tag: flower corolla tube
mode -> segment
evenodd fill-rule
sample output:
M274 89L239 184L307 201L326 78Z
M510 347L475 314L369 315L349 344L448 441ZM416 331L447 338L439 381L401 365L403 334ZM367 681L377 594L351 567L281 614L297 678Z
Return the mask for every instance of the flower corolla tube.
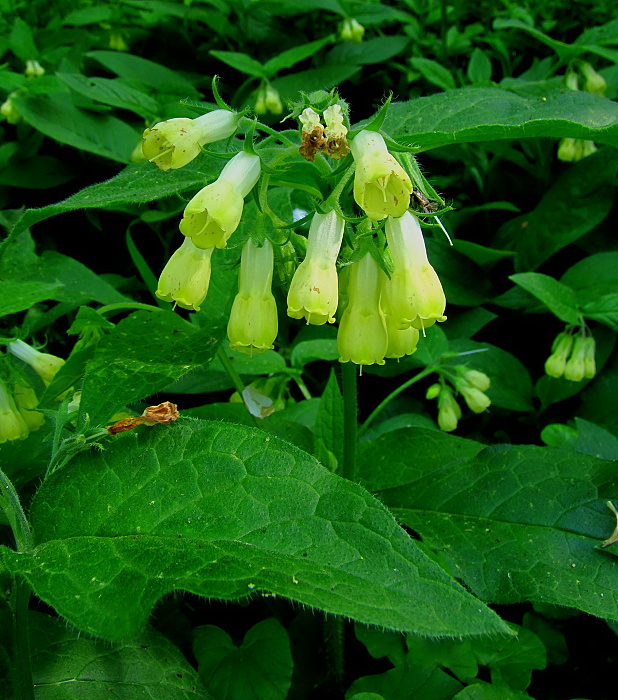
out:
M142 151L146 159L154 163L163 171L182 168L193 160L201 151L203 145L227 138L235 133L238 124L239 116L234 112L223 109L210 112L194 119L186 118L174 118L158 123L151 128L147 128L143 133Z
M2 383L0 383L0 443L16 440L24 438L28 435L29 431L27 424L17 408L13 398Z
M173 302L184 309L198 311L207 294L209 286L211 273L211 258L214 248L204 249L197 248L190 238L185 238L181 246L173 254L165 266L160 276L155 296L163 300Z
M308 236L306 257L294 274L287 297L287 312L290 317L298 319L305 318L309 324L318 325L334 322L338 301L338 282L336 263L343 237L345 222L334 210L326 214L315 214L313 218Z
M272 245L267 239L261 247L257 247L249 238L242 249L239 276L239 290L234 300L227 329L230 346L235 350L249 354L263 352L272 348L278 329L277 307L272 291L273 266L274 262Z
M390 282L390 295L393 316L399 320L400 329L406 328L411 325L419 330L423 330L438 321L442 322L446 320L445 312L446 300L439 278L428 260L421 228L417 218L411 212L405 212L400 218L389 217L385 226L388 247L394 267Z
M362 259L350 266L349 289L349 300L342 317L337 337L337 345L341 362L351 361L358 365L384 364L388 346L388 338L385 317L380 307L380 297L381 287L378 264L368 252Z
M19 340L15 340L8 344L7 349L14 355L32 367L41 378L46 386L50 384L55 375L65 362L63 359L48 353L43 353L35 349L23 341Z
M411 326L401 330L398 318L393 314L393 305L391 299L391 283L385 273L380 270L381 286L382 284L380 304L385 317L388 341L387 350L385 356L387 358L401 358L407 355L413 354L416 350L419 339L419 331L415 328Z
M200 190L187 204L180 225L180 230L185 236L190 237L195 245L199 248L205 249L215 247L224 248L229 238L239 225L243 209L245 197L255 185L260 175L260 158L256 155L240 152L226 164L217 180Z
M413 187L409 176L398 162L389 152L383 137L377 132L363 130L356 135L349 145L356 164L354 186L354 199L370 219L381 220L389 216L400 217L409 207Z

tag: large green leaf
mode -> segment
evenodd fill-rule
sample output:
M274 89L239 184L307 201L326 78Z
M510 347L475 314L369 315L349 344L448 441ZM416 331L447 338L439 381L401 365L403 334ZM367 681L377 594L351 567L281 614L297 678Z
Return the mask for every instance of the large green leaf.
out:
M406 102L391 105L384 123L384 130L403 142L417 147L421 151L455 143L547 136L558 138L567 136L592 140L618 146L618 104L607 99L583 92L548 93L546 97L522 97L503 89L474 87L459 89Z
M127 404L152 395L194 368L207 366L213 358L223 335L223 327L219 326L197 330L175 313L161 310L152 312L140 311L134 313L122 321L98 343L92 359L87 363L79 414L89 417L94 424L103 423L109 420L113 414Z
M171 590L185 590L210 598L239 599L262 591L281 595L304 604L371 624L433 636L508 633L508 628L495 614L446 575L444 571L423 554L383 505L364 489L333 474L306 453L258 430L183 418L177 423L119 435L101 453L83 453L43 482L29 510L37 547L31 552L18 554L4 547L4 562L12 573L23 573L37 594L73 624L90 633L113 640L133 637L145 624L155 602Z
M417 462L409 458L409 483L387 488L382 477L377 483L380 496L402 522L416 531L428 547L440 551L446 565L486 602L500 603L529 601L571 606L605 618L618 620L618 572L612 549L601 549L600 544L613 532L616 522L604 502L618 497L614 463L565 450L546 447L499 445L486 448L468 460ZM405 458L395 444L391 446L390 458L405 463ZM393 484L402 484L403 476L399 471ZM367 488L374 489L371 479L364 478ZM411 429L422 440L424 431ZM383 446L383 461L390 456ZM363 474L369 474L369 465L364 465Z
M177 647L152 628L148 628L132 641L113 644L90 638L74 628L69 628L58 618L31 611L29 620L32 660L32 676L37 700L102 700L112 697L134 700L204 700L210 696L206 695L197 675Z

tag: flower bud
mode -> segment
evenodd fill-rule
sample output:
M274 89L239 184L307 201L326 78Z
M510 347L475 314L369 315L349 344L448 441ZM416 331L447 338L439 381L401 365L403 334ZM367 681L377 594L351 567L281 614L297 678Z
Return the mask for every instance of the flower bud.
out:
M583 72L585 78L584 89L587 92L601 96L604 96L607 88L607 81L596 71L594 69L590 63L584 62L581 66L582 74Z
M577 335L574 340L572 354L566 363L564 371L564 378L569 381L578 382L582 381L585 375L585 367L586 339L581 335Z
M364 130L357 134L349 145L356 164L354 187L354 200L365 212L368 217L375 220L382 220L388 216L399 217L407 211L413 187L408 174L389 152L382 136L376 132Z
M234 300L227 329L231 349L250 354L262 352L273 348L273 343L276 337L278 328L277 307L272 291L273 261L273 247L267 239L259 249L249 237L243 248L239 272L239 290Z
M486 410L492 402L487 395L482 391L470 385L466 381L455 380L455 386L464 399L471 410L476 413L480 413Z
M436 398L440 395L442 388L442 384L436 383L427 388L425 399L431 400Z
M187 204L180 225L180 231L186 236L190 237L197 247L205 249L214 247L224 248L229 238L239 225L244 205L244 198L251 190L259 178L261 165L259 157L240 151L226 164L217 180L203 188Z
M337 338L337 345L340 355L340 362L351 361L358 365L384 364L384 358L388 348L388 339L384 315L380 307L380 287L379 268L372 255L368 253L359 261L350 265L349 300L341 320Z
M22 416L16 407L14 399L1 382L0 384L0 443L6 442L7 440L12 441L24 438L28 435L28 427Z
M400 218L388 217L385 230L394 269L389 285L393 316L397 319L401 328L406 328L411 325L421 331L437 322L442 322L446 320L444 313L446 301L440 281L434 269L429 263L420 225L416 216L406 211Z
M163 121L144 131L142 148L145 158L153 162L162 170L177 169L183 167L193 160L201 151L203 145L227 138L236 132L239 117L236 113L224 109L214 111L194 119L184 118L176 118Z
M357 43L361 43L365 32L365 27L353 18L346 18L343 22L341 26L339 37L343 42Z
M42 353L20 340L14 340L7 346L9 351L14 355L32 367L41 378L47 387L50 384L55 375L65 362L63 359L48 353Z
M21 119L21 115L14 103L10 95L0 106L0 114L5 117L8 123L14 125L18 123Z
M26 63L24 74L27 79L37 78L42 76L45 74L45 70L38 61L28 59Z
M585 338L584 365L584 377L587 379L592 379L596 374L595 349L596 345L594 337L589 336Z
M555 339L552 345L552 353L547 360L545 364L545 371L550 377L559 378L564 375L566 363L573 346L573 336L569 333L563 330Z
M213 248L205 249L197 248L190 238L185 238L181 246L173 254L165 266L160 276L155 296L163 300L173 302L184 309L199 311L201 304L207 296L211 273L211 259Z
M338 300L338 283L336 263L343 237L345 222L334 210L324 215L316 213L313 218L308 236L306 257L295 272L287 297L287 314L294 319L305 318L309 324L322 325L327 322L334 323Z
M484 373L473 369L461 368L460 371L462 376L466 383L472 387L484 392L489 389L491 382L489 377Z
M444 385L441 390L438 396L438 425L440 429L445 432L451 432L457 428L458 421L461 417L461 409L454 397L449 386Z

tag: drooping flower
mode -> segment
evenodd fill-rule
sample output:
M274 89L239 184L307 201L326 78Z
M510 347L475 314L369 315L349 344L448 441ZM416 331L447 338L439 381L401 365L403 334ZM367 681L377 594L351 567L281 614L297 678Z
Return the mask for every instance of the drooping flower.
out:
M21 439L26 437L29 431L26 423L16 406L13 398L4 385L0 382L0 443Z
M215 247L224 248L229 238L239 225L243 209L245 196L250 192L259 178L261 166L259 156L240 151L224 167L218 179L201 190L190 200L185 209L180 225L180 230L185 236L190 237L195 245L199 248L205 249Z
M172 255L160 275L156 294L158 298L178 304L181 308L198 311L207 294L209 286L211 273L211 259L213 248L205 249L197 248L190 238L185 238L181 246Z
M300 114L299 119L302 125L301 134L301 145L298 152L309 162L313 162L316 154L324 145L326 141L324 134L324 127L321 122L319 114L309 107Z
M230 345L235 350L249 354L263 352L272 348L278 329L277 307L272 291L273 261L273 247L267 239L261 247L257 247L249 237L242 250L239 274L239 290L234 300L227 328Z
M380 296L381 288L378 264L368 252L362 259L350 266L349 293L349 300L341 320L337 337L337 345L340 355L339 362L352 362L360 365L383 364L388 347L388 340L385 317L380 307Z
M294 274L287 297L287 312L290 317L298 319L305 318L309 324L322 325L327 322L334 323L338 300L338 282L336 263L343 237L345 222L334 210L324 215L316 213L313 218L308 236L306 257Z
M587 62L583 62L581 65L581 69L585 79L584 86L584 91L601 96L604 96L607 88L607 81L593 68L591 64Z
M546 374L554 378L561 378L564 374L567 360L571 353L573 346L573 336L568 331L563 331L555 338L552 347L552 353L545 362L545 370Z
M279 93L271 83L267 82L261 85L256 95L254 110L256 114L261 115L268 113L276 115L281 114L283 110L283 107Z
M344 117L341 106L342 105L336 104L328 107L324 112L324 119L326 126L324 130L324 136L326 141L323 147L324 152L331 157L338 160L344 157L351 151L347 141L347 129L343 122Z
M410 178L403 168L389 152L383 137L377 132L363 130L357 134L349 145L356 164L354 187L354 200L365 212L370 219L381 220L388 216L399 217L408 209L413 188Z
M460 407L453 395L451 388L447 385L443 385L440 389L438 396L438 425L440 429L445 432L451 432L457 428L458 422L462 415Z
M15 340L8 344L8 350L14 355L32 367L41 378L47 387L50 384L58 370L64 365L65 360L51 354L40 352L21 340Z
M586 339L582 334L575 336L573 343L573 348L570 356L566 363L564 371L564 378L569 381L578 382L582 381L585 375L586 368L585 364L586 348Z
M363 25L353 18L346 18L343 22L340 29L339 37L343 42L357 43L361 43L366 30Z
M33 388L23 381L21 381L13 386L13 396L16 407L27 426L29 431L34 431L43 425L45 419L43 413L34 409L38 406L39 401Z
M142 148L145 158L153 162L163 171L181 168L189 163L198 155L205 144L210 143L227 138L236 132L239 117L236 113L225 109L213 111L194 119L184 118L175 118L160 122L144 131Z
M411 326L405 329L400 328L399 320L393 313L393 304L391 298L391 282L388 278L385 273L380 270L381 284L382 284L380 304L385 316L388 342L385 358L400 358L412 354L416 351L419 338L419 331L415 328Z
M399 218L388 217L385 227L386 235L394 270L391 276L389 288L393 316L398 319L401 328L406 328L411 325L420 331L436 323L447 320L444 314L446 299L439 278L428 260L424 240L418 219L411 212L406 212Z
M596 375L596 365L595 356L596 344L593 336L589 336L585 338L584 361L584 378L591 379Z

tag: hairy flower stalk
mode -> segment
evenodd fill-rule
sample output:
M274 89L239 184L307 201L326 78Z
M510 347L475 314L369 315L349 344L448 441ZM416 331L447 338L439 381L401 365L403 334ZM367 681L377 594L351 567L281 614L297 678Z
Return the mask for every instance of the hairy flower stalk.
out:
M345 222L334 210L326 214L314 214L308 237L306 257L296 270L290 286L287 298L287 312L290 317L298 319L305 318L308 324L319 325L334 322L338 301L338 282L336 263L343 237Z
M383 137L377 132L363 130L350 142L350 148L356 164L354 187L354 200L365 212L370 219L381 220L388 216L399 217L407 211L413 189L410 178L403 168L389 152Z
M230 345L233 349L247 354L260 353L272 348L278 329L277 307L272 291L273 263L274 262L272 245L267 239L261 247L257 247L249 237L242 250L239 274L239 290L234 300L227 328Z
M21 439L26 437L29 432L28 426L17 408L13 398L4 385L0 382L0 443Z
M399 322L400 328L405 329L412 325L418 330L426 329L437 321L442 322L446 320L444 313L446 300L439 278L428 260L421 228L417 218L411 212L405 212L400 218L388 217L385 228L389 250L394 267L389 286L389 296L392 306L392 314Z
M155 296L163 300L173 302L185 309L198 311L207 294L209 286L211 273L211 258L214 248L204 249L197 248L190 238L185 238L181 246L173 254L165 266L160 276Z
M261 166L259 157L245 152L240 152L226 164L217 180L200 190L190 201L186 207L180 225L180 230L185 236L190 237L195 245L199 248L205 249L215 247L224 248L229 238L239 225L243 209L245 196L249 193L259 179Z
M64 365L65 361L58 357L51 354L40 352L24 342L20 340L15 340L8 344L8 350L14 355L32 367L41 378L46 386L50 384L58 370Z
M380 280L380 268L368 252L361 260L350 266L349 293L349 300L341 320L337 338L337 344L341 362L351 361L358 365L384 364L388 346L388 338L385 317L380 306L381 285Z
M154 163L163 171L182 168L193 160L201 151L203 145L227 138L235 133L238 124L239 116L234 112L223 109L213 111L194 119L184 118L174 118L159 123L151 128L147 128L143 134L142 150L146 159Z

